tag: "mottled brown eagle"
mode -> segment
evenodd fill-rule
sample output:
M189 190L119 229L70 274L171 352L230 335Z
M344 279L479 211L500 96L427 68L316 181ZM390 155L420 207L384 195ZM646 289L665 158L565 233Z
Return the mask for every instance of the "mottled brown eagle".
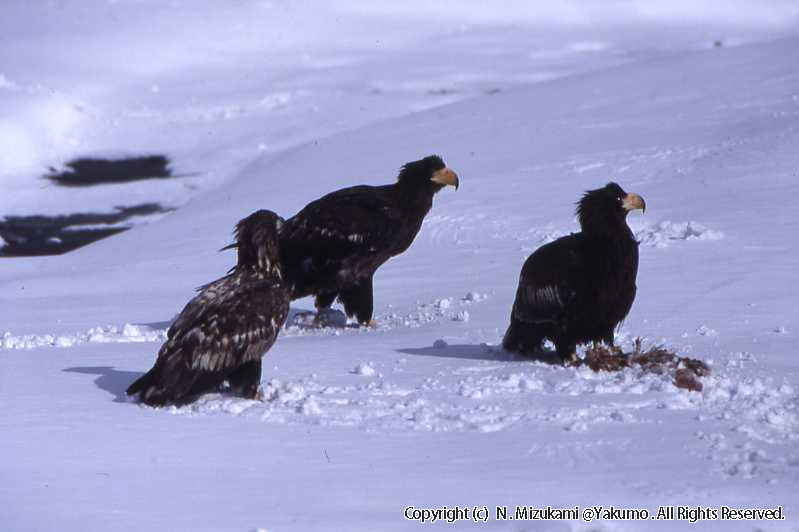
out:
M521 271L517 292L510 319L510 325L503 339L504 348L511 351L532 352L541 349L541 343L545 338L551 340L564 363L575 358L576 344L602 341L612 346L616 327L626 317L635 299L638 262L638 244L626 222L627 213L634 209L645 209L645 202L639 195L625 192L617 183L609 183L605 187L586 192L577 205L577 210L581 231L558 239L539 248L526 260Z
M432 155L403 165L395 184L380 186L355 186L332 192L309 204L284 224L280 234L281 259L286 280L291 288L292 300L314 294L316 310L328 309L338 296L349 318L355 316L360 324L373 324L373 276L376 270L390 258L403 252L410 246L421 227L424 218L431 208L434 195L447 185L459 187L458 175L446 166L439 156Z
M184 404L190 402L200 394L217 390L224 381L228 382L232 393L248 398L257 398L260 383L262 357L275 341L288 313L289 305L289 291L283 281L279 259L278 229L283 220L271 211L260 210L240 221L235 228L236 243L230 246L238 248L238 262L229 274L198 289L200 293L187 304L168 331L168 338L161 348L153 368L133 383L127 390L127 395L136 396L147 405Z

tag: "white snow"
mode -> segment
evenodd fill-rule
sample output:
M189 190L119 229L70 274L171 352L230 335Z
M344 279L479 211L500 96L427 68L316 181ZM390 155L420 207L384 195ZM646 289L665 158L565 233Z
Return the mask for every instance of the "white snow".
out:
M454 321L467 322L469 321L470 317L468 310L464 310L457 312L453 318Z
M375 376L377 373L373 366L367 362L362 362L355 367L352 371L353 374L364 376Z
M122 0L113 2L5 2L0 9L4 56L0 75L0 215L106 212L116 206L155 201L179 208L171 213L134 220L134 229L60 256L4 259L0 275L0 504L3 530L403 530L420 526L403 518L404 507L524 505L566 507L599 505L656 510L659 505L783 507L782 523L707 521L693 526L706 530L793 530L799 522L799 361L796 350L797 198L799 158L799 37L795 2L516 2L498 9L483 2L433 3L158 2ZM375 278L375 328L352 328L337 309L322 328L307 313L311 298L292 303L292 320L263 361L263 402L210 393L188 406L153 409L127 401L123 390L152 365L171 321L199 286L224 274L236 254L220 252L238 219L261 207L288 216L326 192L351 184L392 182L402 162L438 152L462 179L459 191L442 190L412 247L380 268ZM641 245L637 300L615 341L628 349L637 336L707 362L713 368L700 393L674 387L671 376L629 368L613 374L546 364L500 350L522 262L538 246L578 229L573 206L583 192L611 180L647 199L647 211L628 220ZM48 170L78 156L165 153L181 178L85 188L58 187L40 178ZM672 530L674 523L609 522L522 523L542 530ZM520 528L493 519L483 525L496 531Z
M694 221L676 223L669 221L663 221L652 226L645 226L635 231L635 235L641 244L648 246L660 248L668 247L670 240L721 240L724 236L722 232L710 229Z
M88 342L99 343L128 342L163 342L166 338L166 329L158 329L143 325L137 325L126 323L121 327L112 325L92 327L85 332L58 335L44 334L37 334L15 335L8 331L0 337L2 347L8 349L33 349L47 346L68 347Z
M472 291L468 291L463 298L464 301L473 302L478 302L487 299L487 295Z
M703 336L713 337L718 335L718 331L705 325L700 325L697 329L697 334Z

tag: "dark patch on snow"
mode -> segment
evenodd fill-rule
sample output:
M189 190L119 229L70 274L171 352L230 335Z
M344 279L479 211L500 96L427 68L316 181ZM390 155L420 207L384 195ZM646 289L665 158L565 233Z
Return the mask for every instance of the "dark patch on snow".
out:
M672 382L676 387L699 392L703 387L699 378L710 374L711 370L707 364L700 360L679 356L675 353L661 346L652 347L643 351L642 342L640 338L635 340L633 352L625 353L618 347L607 348L601 345L590 348L585 353L585 357L574 362L572 366L579 366L586 365L595 372L602 371L616 372L628 367L638 367L647 373L668 374L672 376Z
M50 168L51 173L44 177L62 186L79 187L91 186L112 183L122 183L150 179L164 179L174 177L168 167L169 159L163 155L150 155L146 156L112 159L81 158L70 161L65 164L68 169L61 172L54 168Z
M113 402L122 403L128 402L125 391L132 382L142 376L144 372L121 371L109 366L98 366L94 367L76 367L66 368L61 371L91 375L100 375L94 382L97 387L112 394L114 397Z
M455 94L458 92L454 89L450 88L438 88L434 89L431 89L426 92L431 95L443 96L448 95Z
M529 358L512 352L506 351L500 347L485 344L471 345L467 344L457 345L450 345L443 342L430 347L412 348L406 348L398 349L397 351L404 354L473 360L504 361L502 362L523 360Z
M116 207L113 213L83 213L54 216L37 215L25 216L8 216L0 221L0 236L7 244L0 249L0 257L12 257L56 255L68 252L96 241L129 229L131 224L118 225L130 218L168 212L175 209L163 207L155 202L127 207Z
M284 326L286 328L296 327L300 329L345 328L358 328L361 326L356 323L348 323L346 315L340 310L331 308L323 309L318 312L308 310L293 308L289 309L289 314Z

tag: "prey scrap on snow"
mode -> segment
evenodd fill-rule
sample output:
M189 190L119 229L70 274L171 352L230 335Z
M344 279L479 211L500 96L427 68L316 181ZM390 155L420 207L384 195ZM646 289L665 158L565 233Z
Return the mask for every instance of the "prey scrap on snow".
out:
M459 178L439 156L433 155L407 163L401 169L395 184L380 186L361 185L338 190L310 203L294 216L286 221L280 233L280 249L283 271L293 299L314 295L317 311L327 310L338 297L348 317L354 316L360 324L373 324L373 276L377 269L390 258L403 252L410 246L420 229L424 218L431 208L434 195L446 186L459 187Z
M564 362L574 359L577 344L589 342L605 342L609 347L613 345L615 329L630 311L636 295L636 279L638 267L638 244L626 222L627 213L636 209L645 210L646 204L640 195L625 192L618 184L611 182L604 187L586 192L578 203L576 211L582 231L558 239L541 247L528 257L522 268L508 328L503 339L503 346L506 350L530 353L539 350L544 339L549 339L555 344L557 352Z
M584 359L576 361L572 364L577 367L585 365L595 372L604 371L613 372L620 371L626 368L638 368L645 373L666 374L672 377L672 382L675 387L698 392L702 391L703 385L700 379L712 373L710 368L703 360L679 356L673 351L661 346L654 346L644 350L641 338L636 338L631 352L625 353L618 347L607 347L598 345L586 350Z

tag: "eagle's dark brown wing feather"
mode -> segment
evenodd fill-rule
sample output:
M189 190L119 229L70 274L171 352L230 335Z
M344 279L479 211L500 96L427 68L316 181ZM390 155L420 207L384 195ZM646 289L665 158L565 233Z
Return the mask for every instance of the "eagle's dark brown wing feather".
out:
M300 297L321 288L335 289L345 287L348 282L371 276L378 267L392 256L403 251L410 245L422 222L408 219L407 213L402 210L392 192L392 186L375 187L367 186L358 186L333 192L311 203L284 224L280 235L283 270L288 282L294 286L294 297Z
M231 373L246 363L260 358L273 344L288 313L289 299L288 290L270 280L257 279L250 274L233 273L208 285L188 303L168 332L168 338L159 352L155 366L128 389L129 394L141 393L142 400L149 404L181 403L192 396L217 386Z

